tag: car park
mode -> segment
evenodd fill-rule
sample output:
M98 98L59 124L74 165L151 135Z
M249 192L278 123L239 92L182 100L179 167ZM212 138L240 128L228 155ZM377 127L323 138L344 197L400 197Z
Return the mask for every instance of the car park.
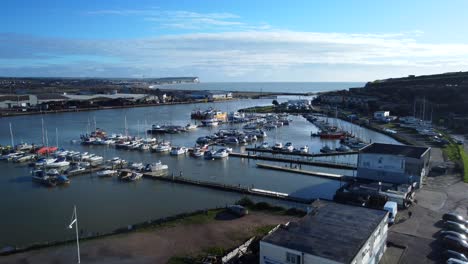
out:
M446 230L450 230L458 232L466 235L468 234L468 230L465 225L455 222L451 221L447 221L443 223Z
M448 235L456 237L463 240L467 241L467 235L466 235L462 233L450 230L443 230L440 232L440 236L443 237L448 236Z
M468 244L467 242L456 237L451 236L447 236L443 238L442 241L444 245L447 249L450 249L461 253L464 254L468 253Z
M467 220L462 216L456 213L447 213L443 215L442 219L445 221L450 221L460 223L465 225L467 224Z

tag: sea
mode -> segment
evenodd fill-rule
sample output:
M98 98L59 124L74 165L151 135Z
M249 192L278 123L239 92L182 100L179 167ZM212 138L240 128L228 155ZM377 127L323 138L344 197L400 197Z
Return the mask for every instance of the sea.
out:
M297 93L313 93L337 90L345 90L356 87L362 87L366 84L363 82L202 82L198 83L171 84L163 85L158 85L153 88L166 89L195 90L217 90L226 91L249 92L285 92L285 91Z

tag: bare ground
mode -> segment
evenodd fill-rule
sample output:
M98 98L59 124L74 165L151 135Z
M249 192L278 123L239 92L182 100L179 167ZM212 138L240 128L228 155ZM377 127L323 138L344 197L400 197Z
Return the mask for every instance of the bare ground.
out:
M256 228L267 225L274 225L287 222L295 219L294 217L268 214L257 212L252 212L248 216L230 220L215 220L200 224L177 225L172 227L163 227L145 231L119 235L87 241L81 244L81 263L165 263L173 256L180 256L195 255L209 248L220 247L227 249L236 246L255 233ZM76 244L70 244L64 246L60 246L26 252L8 256L0 257L0 263L16 263L20 264L37 263L51 263L55 264L66 263L75 263L77 259Z

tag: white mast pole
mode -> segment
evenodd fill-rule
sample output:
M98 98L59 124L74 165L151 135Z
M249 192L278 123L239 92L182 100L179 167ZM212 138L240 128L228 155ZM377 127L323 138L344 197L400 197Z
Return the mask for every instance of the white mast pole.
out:
M12 125L10 121L9 126L10 130L11 142L11 146L13 149L14 145L14 139L12 129Z
M78 223L78 219L77 215L76 204L74 207L74 211L76 222L75 221L76 233L77 248L78 262L79 264L80 262L80 253L79 240Z

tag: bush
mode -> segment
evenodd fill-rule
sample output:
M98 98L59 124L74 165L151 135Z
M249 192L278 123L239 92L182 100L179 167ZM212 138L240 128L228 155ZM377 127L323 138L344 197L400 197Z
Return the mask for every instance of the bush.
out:
M239 201L235 203L238 205L240 205L246 207L251 207L255 204L254 203L251 199L247 197L243 197L243 198L239 200Z

